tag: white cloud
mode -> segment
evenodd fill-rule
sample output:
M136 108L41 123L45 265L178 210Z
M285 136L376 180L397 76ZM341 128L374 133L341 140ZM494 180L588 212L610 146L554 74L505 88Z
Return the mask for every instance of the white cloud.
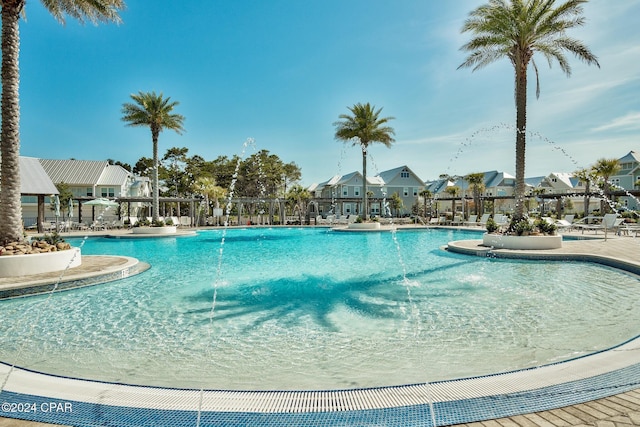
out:
M640 112L632 112L620 117L618 117L603 125L592 129L592 131L597 132L609 130L640 130Z

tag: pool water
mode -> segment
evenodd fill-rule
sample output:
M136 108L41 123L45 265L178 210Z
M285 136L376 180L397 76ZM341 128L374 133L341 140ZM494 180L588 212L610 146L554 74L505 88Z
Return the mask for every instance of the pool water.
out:
M640 281L636 276L589 263L511 261L451 254L439 248L451 240L478 239L476 232L427 230L369 233L348 233L313 228L228 229L223 242L223 230L201 231L196 236L155 239L100 239L70 240L73 245L82 245L83 254L130 255L152 265L148 272L115 282L55 294L0 301L0 360L26 368L68 376L126 383L175 387L221 389L339 389L415 383L495 373L564 360L610 347L636 336L640 330Z

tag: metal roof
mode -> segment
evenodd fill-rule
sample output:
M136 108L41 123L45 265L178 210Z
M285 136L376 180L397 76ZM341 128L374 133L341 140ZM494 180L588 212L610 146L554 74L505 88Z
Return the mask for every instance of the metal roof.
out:
M101 175L96 184L104 186L122 186L132 174L122 167L118 165L109 165L107 164L104 168Z
M20 156L19 161L21 185L21 194L27 195L46 194L44 195L59 194L59 192L53 182L47 174L37 158L25 157Z
M106 161L61 160L45 159L40 159L41 165L54 183L63 183L76 186L81 185L91 186L96 184L99 180L104 170L108 164Z

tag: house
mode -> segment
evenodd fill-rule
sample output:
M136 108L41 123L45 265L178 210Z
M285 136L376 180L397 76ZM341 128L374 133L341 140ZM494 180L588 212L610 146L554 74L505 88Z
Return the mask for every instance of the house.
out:
M418 199L420 191L424 188L425 184L408 166L402 166L378 174L372 177L367 176L367 191L369 195L369 214L374 216L385 215L385 202L396 192L403 203L403 207L399 213L409 213L413 205ZM329 214L344 215L360 215L362 208L362 191L363 177L360 172L356 171L345 175L336 175L324 182L310 186L308 190L314 197L314 202L318 207L318 213L324 216Z
M83 202L96 198L116 199L126 197L148 196L150 192L150 181L146 178L137 177L119 165L112 165L105 161L69 160L39 159L40 164L55 185L64 183L72 194L72 198L75 202L73 216L81 223L90 212L90 220L95 219L96 208L81 207ZM117 212L112 208L109 212L99 212L106 215L104 219L117 219ZM136 216L135 210L140 208L141 204L135 204L131 209L131 216Z
M629 191L638 189L640 186L640 154L634 151L630 151L630 152L618 160L620 167L620 171L616 175L609 178L609 182L613 184L613 190L625 190ZM623 206L629 209L637 211L640 207L640 202L637 196L629 194L618 198L618 202Z

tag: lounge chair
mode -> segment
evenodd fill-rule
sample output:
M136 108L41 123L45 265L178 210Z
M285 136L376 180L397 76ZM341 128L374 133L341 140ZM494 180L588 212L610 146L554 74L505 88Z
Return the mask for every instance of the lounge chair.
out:
M461 224L464 225L477 225L477 215L470 215L468 219L468 221L465 221Z
M595 231L596 235L599 230L610 231L617 231L621 224L624 222L624 218L618 218L616 214L605 214L600 224L593 224L575 223L573 227L581 230L583 234L585 230Z
M573 225L573 223L574 215L565 215L564 219L559 219L554 222L554 226L555 224L558 230L559 231L568 231L572 229Z
M494 218L495 223L499 226L504 226L509 224L509 220L507 216L502 214L496 214Z
M462 217L457 215L455 217L454 215L452 222L451 220L451 225L454 226L458 226L462 225Z
M477 224L478 225L482 227L486 227L486 224L490 216L490 214L483 214Z

